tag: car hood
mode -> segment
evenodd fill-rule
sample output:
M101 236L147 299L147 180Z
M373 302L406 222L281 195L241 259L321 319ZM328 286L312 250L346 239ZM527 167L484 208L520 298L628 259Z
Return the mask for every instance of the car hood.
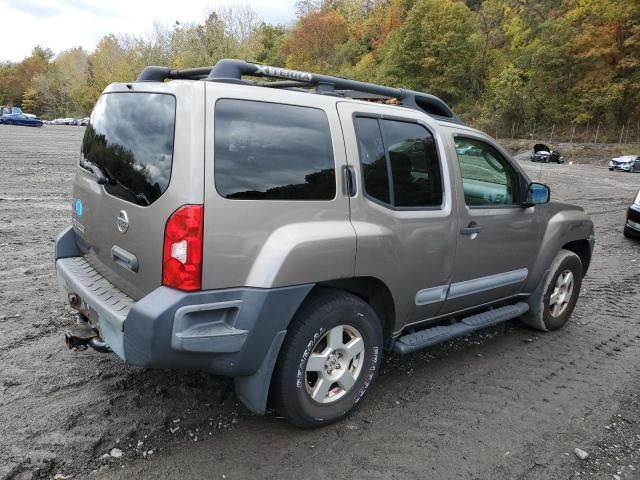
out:
M533 148L534 152L534 153L543 152L550 152L551 150L547 145L539 143L540 144L535 144Z
M626 155L624 156L616 157L611 160L621 163L629 163L635 160L636 156L634 155Z

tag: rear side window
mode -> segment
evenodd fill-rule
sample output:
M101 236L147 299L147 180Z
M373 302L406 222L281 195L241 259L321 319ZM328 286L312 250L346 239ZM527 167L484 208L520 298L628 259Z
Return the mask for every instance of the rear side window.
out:
M106 190L109 194L142 206L150 205L166 191L170 181L173 157L176 97L166 94L126 92L128 93L111 93L102 95L94 108L83 139L80 165L89 170L96 166L107 179Z
M434 139L432 135L427 129L416 123L366 117L356 117L355 123L365 189L368 196L394 207L440 207L443 199L443 188L441 168Z
M215 118L215 183L218 193L225 198L247 200L255 199L270 200L330 200L336 196L335 166L328 120L324 111L314 108L232 99L221 99L216 103Z
M388 165L378 119L372 118L360 117L356 119L356 130L363 177L367 194L376 199L388 204L391 203L390 198L390 187Z

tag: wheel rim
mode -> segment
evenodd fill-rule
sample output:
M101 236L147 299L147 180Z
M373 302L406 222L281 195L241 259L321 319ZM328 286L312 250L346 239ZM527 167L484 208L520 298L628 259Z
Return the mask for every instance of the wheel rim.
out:
M561 316L566 311L571 299L574 287L574 275L569 269L565 270L557 277L555 285L549 301L549 309L552 316L557 317Z
M364 361L364 339L358 330L351 326L341 325L332 328L321 337L315 345L307 361L305 369L305 380L306 390L312 400L321 404L327 404L337 401L349 392L353 387L361 374Z

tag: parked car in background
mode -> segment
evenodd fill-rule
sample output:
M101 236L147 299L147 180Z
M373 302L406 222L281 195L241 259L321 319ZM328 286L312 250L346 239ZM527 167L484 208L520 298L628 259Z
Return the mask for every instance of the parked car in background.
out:
M639 190L632 204L628 208L626 220L624 230L624 235L629 238L633 238L640 239L640 192Z
M18 107L14 107L0 106L0 124L25 126L42 127L43 122L34 115L30 114L26 114Z
M564 163L564 160L558 151L551 150L547 145L539 143L534 145L533 153L530 157L532 162L536 162L549 163L549 162Z
M640 171L640 156L636 155L623 155L625 156L616 157L609 161L608 167L610 171L621 171L631 173Z

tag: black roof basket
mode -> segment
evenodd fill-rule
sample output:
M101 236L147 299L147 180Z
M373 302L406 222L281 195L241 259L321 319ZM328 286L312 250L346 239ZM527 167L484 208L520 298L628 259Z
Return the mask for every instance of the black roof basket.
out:
M375 98L395 98L404 106L422 111L436 118L456 123L463 124L459 118L442 99L436 96L414 91L389 87L337 77L293 70L251 63L242 60L224 59L217 62L214 67L202 67L180 70L176 70L165 67L150 66L145 68L138 77L138 81L163 81L167 79L188 79L240 84L248 84L266 86L274 88L307 88L314 85L318 93L346 95L344 91L358 92L371 94ZM274 82L248 82L242 79L243 76L263 77L272 78L281 80Z

